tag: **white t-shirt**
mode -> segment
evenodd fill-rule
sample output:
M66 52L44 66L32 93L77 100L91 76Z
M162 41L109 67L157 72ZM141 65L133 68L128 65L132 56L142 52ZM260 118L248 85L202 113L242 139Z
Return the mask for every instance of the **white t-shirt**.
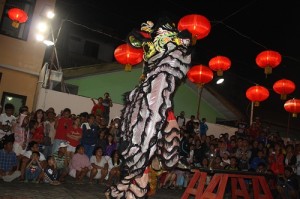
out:
M22 155L28 158L30 158L32 154L32 152L33 151L29 150L27 151ZM39 161L45 161L46 160L44 155L40 152L38 153L40 154Z
M299 175L300 175L300 155L299 153L296 157L297 161L296 166L297 166L296 170L296 174Z
M96 157L94 154L90 159L90 163L92 164L93 163L98 166L103 167L104 167L107 162L107 160L105 156L102 156L101 160L98 162L97 163Z
M2 113L0 116L0 123L3 125L7 125L12 126L12 124L16 122L16 120L15 116L12 115L8 117L6 114L7 113ZM7 132L6 132L1 129L0 130L0 137L1 139L4 135L8 134L6 135L10 135L11 134L11 130Z

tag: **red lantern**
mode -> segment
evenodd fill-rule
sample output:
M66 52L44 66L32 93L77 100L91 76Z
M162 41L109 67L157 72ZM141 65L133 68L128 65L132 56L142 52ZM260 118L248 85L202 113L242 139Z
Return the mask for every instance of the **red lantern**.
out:
M284 109L288 112L292 113L293 118L294 117L297 117L297 114L300 113L300 99L295 99L296 98L286 101L284 105Z
M20 23L25 23L27 21L28 17L26 12L18 8L13 8L8 11L8 17L13 21L12 26L16 28L18 28Z
M294 92L295 88L296 88L295 83L289 80L285 79L281 79L281 80L276 81L273 86L273 90L277 93L281 95L281 99L284 100L286 100L288 94L292 94L290 93Z
M223 71L227 70L231 67L231 63L230 59L224 56L217 56L213 58L209 61L209 66L212 70L217 71L217 75L220 76L224 75L223 74Z
M197 85L201 87L206 83L210 82L213 78L213 73L210 68L203 65L195 65L197 66L193 66L188 72L187 75L190 81L197 84Z
M267 75L272 73L272 68L274 68L278 66L281 62L281 58L282 60L280 53L279 53L275 51L267 50L268 51L264 51L258 54L256 58L256 64L260 67L265 69L265 74Z
M139 63L143 60L143 50L134 48L127 44L122 44L115 49L114 54L115 58L120 64L124 64L125 66L125 71L131 71L132 65L135 65Z
M246 92L246 96L250 101L254 102L255 107L256 106L259 106L259 103L262 101L266 100L269 96L269 91L264 87L257 85L255 86L253 86L249 88Z
M196 40L202 39L208 35L211 29L211 25L209 20L205 17L201 15L193 14L189 15L187 15L181 18L178 23L178 30L181 31L187 29L193 36L193 42L195 45Z

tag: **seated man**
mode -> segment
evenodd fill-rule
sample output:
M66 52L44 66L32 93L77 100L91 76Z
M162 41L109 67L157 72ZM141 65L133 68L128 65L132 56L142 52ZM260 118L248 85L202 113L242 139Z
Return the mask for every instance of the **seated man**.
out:
M42 167L45 168L46 164L46 160L44 155L40 152L39 151L39 144L37 142L33 141L31 141L28 145L27 151L22 155L21 160L21 175L20 180L22 181L24 180L25 172L26 165L27 165L29 161L32 154L32 152L36 151L37 152L40 154L39 159L40 162Z
M298 194L299 186L298 182L297 177L294 173L292 168L288 166L289 167L285 167L283 176L278 177L277 186L277 190L282 198L297 199L298 199Z
M57 152L53 153L53 157L56 163L58 175L58 179L60 182L64 182L65 181L65 177L68 175L69 169L69 165L70 159L68 155L67 154L67 146L69 146L65 143L64 142L60 143L60 144Z
M13 143L12 141L8 141L4 143L4 147L1 151L0 149L0 179L3 179L3 181L8 182L10 182L17 178L21 175L21 172L17 170L17 157L15 153L14 151L13 153Z

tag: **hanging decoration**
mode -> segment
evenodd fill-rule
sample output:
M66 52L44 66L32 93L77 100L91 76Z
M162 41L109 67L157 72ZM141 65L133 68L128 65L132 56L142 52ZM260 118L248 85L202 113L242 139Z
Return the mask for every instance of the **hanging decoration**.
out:
M196 115L198 120L200 117L200 110L201 98L203 90L204 85L209 82L213 79L213 74L212 70L208 67L203 65L195 65L197 66L193 66L188 72L187 75L189 80L194 83L198 86L199 90L198 106Z
M269 92L266 88L262 86L256 85L257 86L253 86L247 89L246 93L246 97L255 104L253 105L255 106L259 106L259 103L265 100L269 97Z
M114 52L114 56L117 61L121 64L124 64L125 66L125 70L126 72L130 72L132 68L132 66L137 64L141 62L143 59L143 50L141 49L134 48L127 44L122 44L116 48Z
M208 67L203 65L195 65L197 66L193 66L188 72L187 75L189 80L194 83L198 85L196 86L203 87L203 85L209 82L213 79L213 74L212 70Z
M18 28L20 23L24 23L28 20L28 16L26 12L18 8L13 8L8 11L8 16L13 22L12 21L12 25L14 28Z
M292 113L292 117L297 117L297 114L300 113L300 99L297 99L293 98L293 99L286 101L284 105L284 109L288 112Z
M192 35L193 36L192 43L194 46L196 43L196 41L201 39L207 36L209 33L211 29L211 25L209 20L205 17L201 15L195 14L189 14L191 15L187 15L181 18L178 23L178 30L180 31L184 30L188 30Z
M281 99L284 100L288 99L287 98L287 95L290 94L295 91L296 87L295 83L293 81L286 79L282 79L277 81L276 81L273 86L273 89L276 93L281 95Z
M217 71L217 76L223 76L223 71L224 71L228 70L231 66L231 60L228 58L224 56L215 56L217 57L213 57L209 62L209 69L210 67L213 71Z
M260 67L265 69L265 74L267 75L272 73L272 69L276 67L280 64L282 59L281 54L275 51L270 50L266 50L258 54L256 58L256 64Z

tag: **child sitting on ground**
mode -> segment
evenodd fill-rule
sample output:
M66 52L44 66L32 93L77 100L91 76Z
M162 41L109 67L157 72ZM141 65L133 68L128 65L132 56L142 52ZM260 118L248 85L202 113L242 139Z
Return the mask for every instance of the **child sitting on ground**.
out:
M40 156L39 152L33 151L28 164L27 164L25 172L25 182L29 182L30 181L34 182L39 183L40 175L42 171L42 167L39 160Z
M55 160L53 156L48 156L47 161L47 165L45 169L44 168L44 173L43 178L44 176L44 181L45 183L49 183L53 185L59 185L60 183L57 178L58 178L58 173Z

